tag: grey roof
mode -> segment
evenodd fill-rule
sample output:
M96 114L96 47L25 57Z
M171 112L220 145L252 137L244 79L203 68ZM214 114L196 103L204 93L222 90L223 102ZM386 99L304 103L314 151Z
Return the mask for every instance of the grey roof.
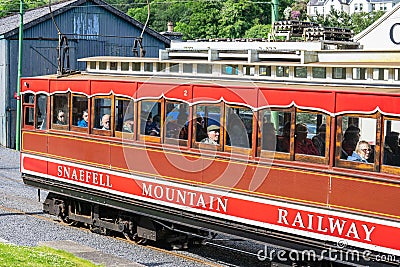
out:
M78 5L81 5L87 2L92 2L98 5L124 20L125 20L142 30L144 26L143 24L101 0L69 0L61 2L51 5L51 9L54 16L56 16L73 8ZM36 9L28 10L24 13L23 19L24 25L24 30L33 26L51 18L50 10L48 6L44 6ZM0 19L0 37L2 34L6 38L13 35L17 34L19 30L20 18L20 14L16 14L1 18ZM150 35L169 45L170 43L170 39L147 27L146 26L145 32Z

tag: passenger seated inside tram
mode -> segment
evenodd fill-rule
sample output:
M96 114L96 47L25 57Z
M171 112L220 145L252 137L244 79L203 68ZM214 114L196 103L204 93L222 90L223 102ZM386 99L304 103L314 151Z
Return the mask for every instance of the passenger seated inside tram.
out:
M88 112L86 109L84 112L83 110L82 118L83 119L79 120L77 126L80 127L88 127Z
M104 114L102 117L101 121L101 125L100 125L102 130L110 130L110 115L108 114Z
M343 137L342 146L341 157L342 159L346 159L350 156L351 156L354 150L355 150L360 137L360 129L354 125L350 125L346 130L344 134L344 139Z
M284 126L282 130L282 136L278 136L277 145L277 151L282 152L289 152L290 150L290 131L291 123L289 120Z
M267 122L263 124L262 139L262 149L265 150L275 151L277 147L276 131L275 128L274 124L270 122Z
M362 140L357 143L355 151L354 150L351 156L348 156L347 160L356 161L358 162L369 163L370 155L371 157L371 147L369 143L366 141Z
M65 119L65 115L64 111L60 109L59 111L58 109L57 115L57 119L55 123L59 125L66 125L67 123Z
M201 139L201 143L206 144L218 145L219 143L219 126L215 125L211 125L207 127L207 133L208 137L207 137L202 140Z
M384 150L383 160L383 164L387 165L396 166L400 166L400 156L399 137L399 133L397 132L392 131L392 132L387 133L385 137Z
M232 114L232 115L228 120L227 128L228 126L227 135L227 139L226 144L230 146L246 148L250 148L250 144L248 135L246 127L244 123L236 114Z
M150 123L146 129L146 135L155 136L160 136L160 114L159 116L158 114L154 116L151 123Z
M295 153L300 154L315 155L319 155L318 151L315 147L311 139L307 138L308 130L306 124L302 123L298 123L295 127Z
M314 145L317 149L320 156L325 156L325 152L326 136L326 124L321 124L318 129L317 133L312 139Z
M196 140L197 142L201 142L203 139L207 138L207 130L205 128L205 121L203 117L201 116L200 116L196 118Z

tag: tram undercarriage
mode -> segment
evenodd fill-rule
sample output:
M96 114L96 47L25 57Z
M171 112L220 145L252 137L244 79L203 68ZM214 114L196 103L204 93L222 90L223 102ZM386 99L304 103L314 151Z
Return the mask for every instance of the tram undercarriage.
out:
M89 189L85 189L48 179L31 175L23 174L23 179L26 184L39 188L50 191L44 203L44 212L58 217L64 222L72 225L81 224L87 227L93 232L106 235L114 233L119 233L123 235L129 240L141 244L151 243L169 249L185 249L192 245L213 245L218 234L228 234L244 239L264 243L271 249L285 250L288 254L292 251L314 251L316 256L323 255L325 250L338 249L335 245L325 241L296 236L288 234L210 217L161 206L157 206ZM341 264L345 264L371 266L397 266L398 262L364 262L364 258L355 258L356 262L351 263L352 259L348 261L336 261ZM321 261L316 258L310 260L309 266L324 266ZM347 247L344 253L355 250L356 248ZM259 256L256 251L252 256ZM230 247L220 246L226 249L231 249ZM330 263L329 267L337 265ZM369 258L374 258L371 253ZM275 258L267 258L268 261ZM247 254L252 254L244 251Z

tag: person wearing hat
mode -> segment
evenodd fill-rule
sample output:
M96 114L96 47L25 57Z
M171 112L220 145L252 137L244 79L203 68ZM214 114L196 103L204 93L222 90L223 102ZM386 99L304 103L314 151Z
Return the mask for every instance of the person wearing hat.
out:
M219 126L215 125L211 125L207 127L207 133L208 137L203 139L201 142L202 143L207 144L218 145L219 143Z

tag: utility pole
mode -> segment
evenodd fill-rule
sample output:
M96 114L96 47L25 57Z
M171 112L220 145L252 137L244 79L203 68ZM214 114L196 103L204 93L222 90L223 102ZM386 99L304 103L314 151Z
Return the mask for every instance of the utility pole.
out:
M16 96L17 104L16 111L17 109L16 118L16 150L20 152L20 146L21 124L21 107L20 86L20 82L22 70L22 56L23 46L22 48L23 42L23 8L24 4L23 0L20 0L20 16L19 37L19 47L18 66L18 70L17 91Z
M271 13L272 13L271 16L271 25L273 25L273 23L279 20L278 11L278 0L272 0Z

